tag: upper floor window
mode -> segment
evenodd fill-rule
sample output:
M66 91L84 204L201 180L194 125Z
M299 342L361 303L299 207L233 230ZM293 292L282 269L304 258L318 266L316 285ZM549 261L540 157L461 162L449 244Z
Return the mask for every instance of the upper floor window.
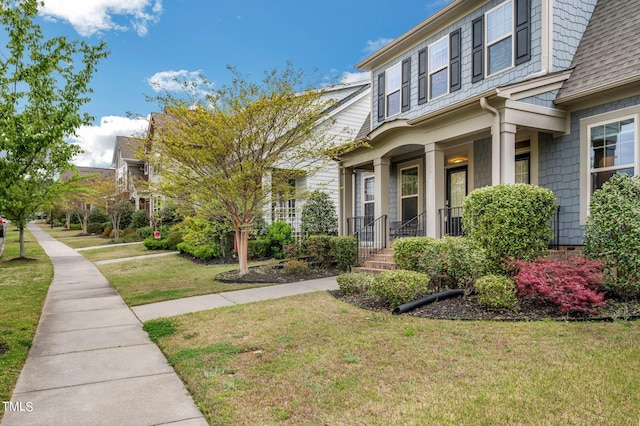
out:
M486 45L487 67L487 75L491 75L503 70L509 68L513 65L513 9L511 1L508 1L486 13Z
M429 75L430 97L432 99L447 94L449 90L449 37L444 37L429 46Z
M386 95L386 115L387 117L395 115L400 112L401 92L400 93L401 85L401 71L400 62L398 64L386 70L386 75L385 79L386 83L385 91Z

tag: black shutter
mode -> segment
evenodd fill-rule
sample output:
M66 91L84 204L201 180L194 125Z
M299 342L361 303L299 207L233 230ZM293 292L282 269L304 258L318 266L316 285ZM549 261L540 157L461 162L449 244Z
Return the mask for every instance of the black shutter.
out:
M531 4L530 0L515 0L515 64L518 65L528 61L531 59L531 51L530 47L531 33L530 27L531 15Z
M408 111L410 108L410 91L411 69L411 58L406 58L402 63L402 75L401 98L401 108L402 112Z
M378 110L377 113L378 121L384 121L385 117L385 77L384 72L378 75L378 93L377 106Z
M484 15L472 21L472 82L477 82L483 80L484 76Z
M418 51L418 104L423 104L427 102L427 48Z
M459 90L461 86L461 30L459 29L450 34L450 50L450 87L449 91L452 92Z

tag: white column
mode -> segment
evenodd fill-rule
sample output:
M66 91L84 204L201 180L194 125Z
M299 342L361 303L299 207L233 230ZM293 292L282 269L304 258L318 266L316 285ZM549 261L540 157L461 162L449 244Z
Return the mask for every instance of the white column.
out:
M385 234L389 237L389 191L390 169L390 162L389 158L381 157L373 160L374 168L374 180L375 196L374 211L375 219L377 219L384 215L387 216L386 226L387 228Z
M341 167L340 170L339 207L339 235L346 236L348 231L347 222L348 218L352 217L354 195L353 180L353 169Z
M515 183L515 144L516 126L513 124L505 123L501 123L500 136L501 159L500 164L500 168L501 174L500 183Z
M436 143L431 143L425 146L425 164L426 162L425 173L426 183L425 187L426 207L426 216L427 236L435 238L439 237L439 209L444 208L445 200L445 189L444 153Z

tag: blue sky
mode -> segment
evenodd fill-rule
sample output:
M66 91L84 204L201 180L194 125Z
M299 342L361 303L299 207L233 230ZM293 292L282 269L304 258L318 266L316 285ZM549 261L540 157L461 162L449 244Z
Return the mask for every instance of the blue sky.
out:
M178 73L187 78L202 73L212 82L219 85L229 82L230 74L225 66L232 65L253 80L260 80L264 70L284 67L289 60L297 68L302 68L312 80L347 81L356 78L355 64L391 40L407 31L446 5L451 0L401 1L395 3L379 0L360 1L328 0L317 2L285 0L238 0L234 1L196 0L46 0L39 19L46 35L64 34L72 39L83 39L92 44L105 40L112 54L100 64L92 85L94 91L91 102L84 109L95 118L93 125L79 129L77 137L70 140L81 145L85 152L75 160L76 165L109 167L116 136L137 133L146 129L146 119L152 111L159 111L159 105L146 101L146 95L154 95L153 82L168 88L174 74ZM128 113L142 118L134 120Z

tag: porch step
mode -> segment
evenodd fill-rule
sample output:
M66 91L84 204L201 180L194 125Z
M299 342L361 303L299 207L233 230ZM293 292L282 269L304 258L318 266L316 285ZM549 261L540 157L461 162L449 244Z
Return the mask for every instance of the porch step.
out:
M393 270L397 268L393 260L393 254L394 252L392 248L385 248L373 255L368 260L364 261L362 266L352 268L352 272L366 272L375 275L388 270Z

